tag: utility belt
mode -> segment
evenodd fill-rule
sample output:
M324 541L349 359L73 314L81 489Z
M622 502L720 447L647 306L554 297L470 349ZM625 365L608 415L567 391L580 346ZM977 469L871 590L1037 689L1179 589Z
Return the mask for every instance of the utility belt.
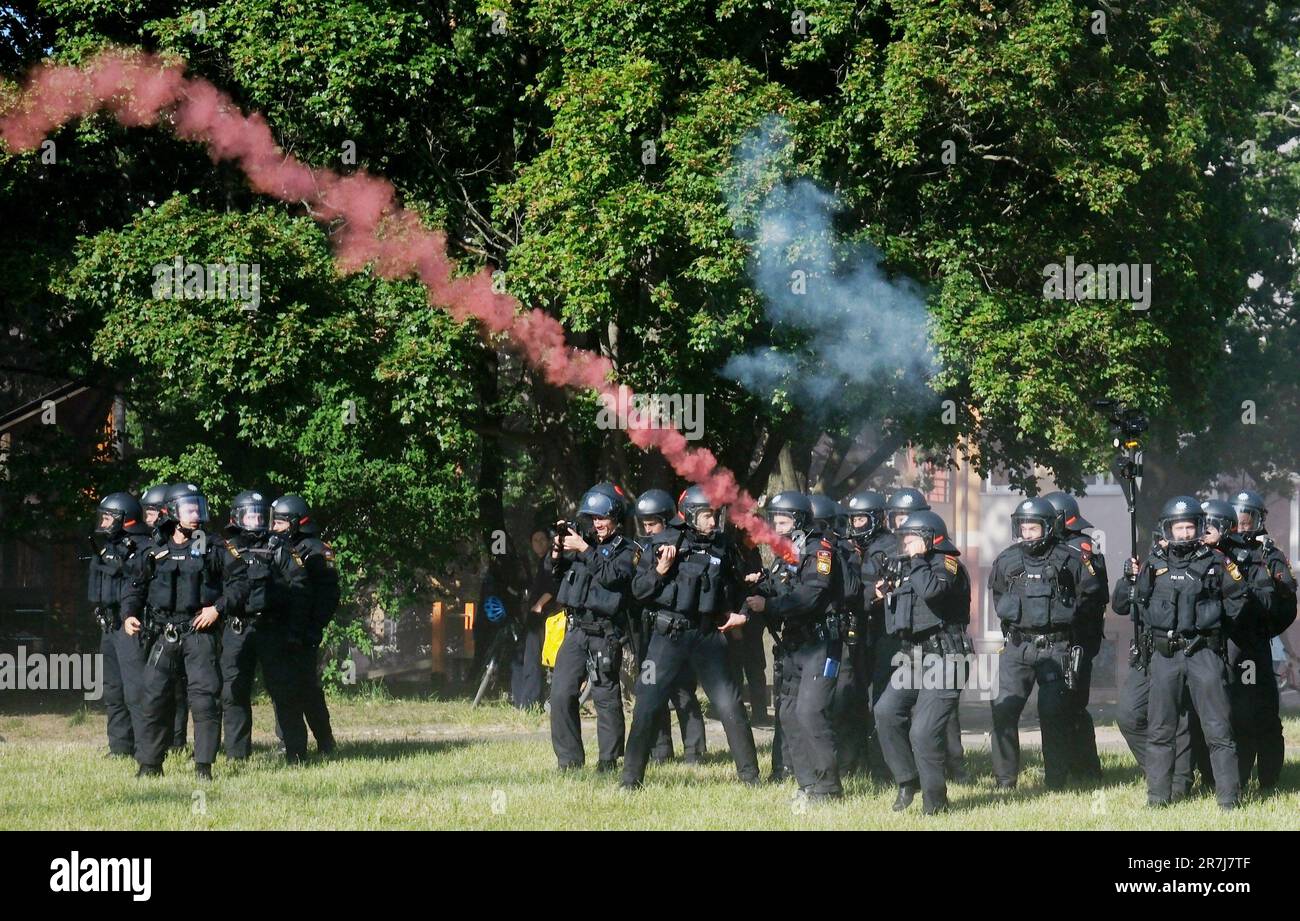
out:
M587 611L575 612L571 611L568 615L567 622L568 628L579 630L588 635L603 636L612 636L618 633L617 625L610 619Z
M1072 630L1068 628L1039 632L1029 632L1015 626L1007 626L1006 635L1012 646L1017 647L1026 644L1031 644L1040 649L1048 648L1058 643L1069 643L1072 638Z
M1208 649L1222 656L1227 656L1227 638L1223 631L1218 629L1196 633L1189 636L1170 631L1149 631L1151 649L1166 658L1170 658L1180 652L1189 657L1201 649Z
M904 651L916 655L964 656L974 654L974 644L963 628L955 625L934 627L919 634L905 632L897 635Z
M815 640L819 642L831 642L843 640L845 631L840 614L830 613L815 621L789 621L782 625L780 642L787 649L793 649Z
M650 632L665 636L678 636L690 629L704 631L714 626L714 615L697 612L691 614L662 610L652 612L645 612Z

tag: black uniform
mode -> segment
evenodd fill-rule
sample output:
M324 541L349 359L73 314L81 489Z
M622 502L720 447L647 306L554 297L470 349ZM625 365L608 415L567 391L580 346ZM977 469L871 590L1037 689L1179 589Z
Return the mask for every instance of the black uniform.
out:
M178 750L186 747L188 736L188 726L190 719L188 700L188 683L185 671L183 657L177 657L175 664L176 670L173 694L165 720L171 725L170 748ZM155 528L151 535L148 550L164 548L167 544L172 532L172 527L169 523L166 527ZM144 639L140 639L142 656Z
M1232 679L1229 689L1232 727L1237 749L1240 784L1245 787L1258 760L1258 779L1261 792L1275 788L1284 761L1285 747L1280 716L1280 701L1276 680L1272 670L1271 639L1289 627L1296 617L1296 584L1287 558L1266 533L1247 538L1234 533L1226 535L1216 547L1236 563L1252 590L1240 625L1229 630L1227 653ZM1199 733L1193 732L1193 749L1206 779L1213 777L1212 763Z
M868 655L867 594L874 600L874 582L868 590L863 575L867 564L860 545L850 538L833 538L840 565L853 574L853 582L839 606L838 612L842 629L842 655L833 702L832 714L839 771L841 778L865 766L865 756L871 725L870 702L871 698L872 664Z
M545 622L556 610L555 597L559 587L553 575L545 566L543 560L539 559L526 597L527 607L524 616L523 634L514 649L511 672L511 696L513 705L520 709L540 707L544 701L545 679L541 656L545 635ZM533 613L532 608L545 595L550 595L550 600L540 613Z
M196 765L209 765L214 761L220 738L220 710L221 677L218 666L220 621L203 631L193 629L192 622L202 608L211 605L220 613L241 611L247 595L246 565L221 539L196 532L178 543L172 538L146 555L141 570L123 596L122 615L140 618L147 635L142 697L143 739L137 739L136 759L143 767L161 767L172 735L171 717L178 662L184 660L189 707L195 722L194 757Z
M1195 708L1213 763L1217 798L1221 806L1235 805L1239 794L1238 766L1231 725L1226 656L1227 631L1246 627L1240 619L1250 596L1244 573L1225 555L1200 543L1184 554L1168 550L1163 558L1148 558L1137 576L1136 595L1142 606L1151 654L1146 769L1149 802L1158 806L1173 801L1177 737L1189 703ZM1116 587L1116 596L1128 593L1127 579L1122 577Z
M946 803L946 767L949 745L949 724L956 713L972 649L965 632L969 619L971 585L968 574L956 556L931 550L922 556L908 557L900 561L896 584L883 604L884 632L895 641L895 672L876 704L876 730L888 767L899 786L919 786L928 805L941 806Z
M243 759L251 755L252 706L251 699L256 668L259 662L284 740L288 760L297 761L305 756L307 743L303 715L303 692L307 683L301 673L305 649L312 648L309 612L286 597L292 591L287 575L292 562L290 553L279 537L238 531L229 538L231 552L239 555L247 564L248 596L241 612L225 612L221 662L223 681L222 698L226 753L230 758Z
M103 696L107 717L107 734L110 753L120 755L134 755L137 740L144 738L141 699L144 658L143 645L139 636L128 636L123 629L120 607L124 594L138 574L151 543L147 529L137 525L134 529L96 545L96 552L90 563L88 582L88 599L93 605L102 632L101 647L103 666Z
M737 559L727 539L670 526L651 538L639 561L631 588L649 628L649 644L637 678L635 707L623 773L624 785L641 784L661 714L685 667L694 669L722 723L740 779L757 783L759 772L751 727L729 666L726 637L718 631L719 620L740 606L740 574L736 568ZM677 560L666 575L656 570L658 546L678 545Z
M752 725L766 724L768 720L768 689L766 677L767 661L764 640L766 620L761 612L749 612L749 619L745 626L728 634L728 647L732 673L735 681L742 689L742 698L748 697ZM741 550L738 546L739 571L743 574L762 569L761 556L756 549Z
M602 542L592 538L584 552L565 551L556 559L548 555L546 564L559 580L557 603L569 612L565 638L558 652L552 676L550 720L553 747L561 769L579 767L585 763L579 716L579 698L583 680L591 680L591 698L596 708L599 757L602 768L611 769L623 752L625 727L620 687L622 641L620 617L628 598L638 556L634 545L618 534Z
M832 719L832 710L843 645L837 610L841 578L839 558L830 537L815 529L806 534L801 545L795 541L801 557L788 582L788 590L771 599L765 607L769 625L780 630L781 663L780 726L800 789L813 796L838 796L842 794Z
M1148 708L1150 693L1150 635L1145 626L1144 605L1140 601L1132 605L1133 641L1129 651L1129 666L1125 682L1120 691L1116 720L1117 725L1138 765L1145 775L1148 749ZM1180 719L1175 731L1172 799L1176 801L1187 797L1192 785L1192 755L1193 741L1189 714L1185 713ZM1130 586L1126 579L1121 578L1116 582L1111 601L1113 609L1122 616L1130 614ZM1152 559L1164 559L1165 551L1157 546L1152 549Z
M327 704L318 669L319 650L325 630L338 608L341 594L333 548L315 536L298 533L277 550L275 558L278 562L277 584L282 579L286 589L273 592L270 613L290 624L303 625L306 641L298 648L289 652L297 659L294 672L297 677L303 717L322 754L330 754L336 747ZM287 755L291 750L286 729L280 725Z
M1104 635L1104 622L1107 600L1105 592L1094 592L1081 601L1076 618L1075 641L1082 649L1074 688L1067 696L1067 718L1068 771L1077 779L1099 780L1103 776L1096 742L1094 722L1088 710L1093 662L1100 651ZM1090 562L1099 586L1110 586L1104 555L1095 552L1090 536L1082 533L1070 535L1068 543Z
M789 741L782 727L780 701L785 683L784 666L786 651L782 645L780 623L766 611L762 614L764 625L773 638L773 686L774 704L771 781L779 783L793 773L793 759L790 754ZM788 593L792 587L792 581L798 570L798 563L791 563L775 555L763 578L753 589L754 593L761 595L770 600ZM801 535L794 543L799 547L803 539Z
M657 762L663 762L673 758L672 723L670 708L676 714L682 739L683 756L686 763L697 763L707 750L706 729L702 710L697 696L698 680L690 662L686 661L682 665L656 718L656 733L651 758ZM630 601L629 622L637 637L635 651L639 688L645 660L653 634L652 616L647 616L640 606ZM636 542L642 557L654 546L655 538L649 537ZM672 535L681 533L679 529L673 528Z
M1072 712L1065 677L1080 612L1105 604L1105 588L1090 560L1074 547L1050 539L1037 555L1018 542L1005 550L995 560L988 580L992 598L1006 641L999 659L999 691L992 704L993 728L993 765L998 784L1005 788L1015 786L1020 768L1019 718L1036 683L1038 687L1038 703L1046 785L1050 788L1064 785L1068 764Z

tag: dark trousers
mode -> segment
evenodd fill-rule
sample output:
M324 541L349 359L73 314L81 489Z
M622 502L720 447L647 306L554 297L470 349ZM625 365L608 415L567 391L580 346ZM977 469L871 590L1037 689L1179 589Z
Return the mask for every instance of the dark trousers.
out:
M739 778L756 782L759 774L756 751L751 726L727 660L727 639L713 627L702 630L691 628L676 634L652 633L644 662L637 679L636 700L623 771L623 782L640 783L643 778L658 729L659 716L684 670L692 667L724 727Z
M1016 783L1020 767L1019 718L1036 683L1038 688L1038 709L1041 729L1045 782L1049 788L1065 783L1068 760L1069 709L1064 679L1068 642L1060 641L1041 647L1029 640L1017 646L1008 641L999 658L999 690L992 704L992 757L995 776L1000 786L1010 786Z
M153 646L162 645L154 665L146 661L142 671L142 711L144 738L137 741L136 758L141 765L161 766L174 731L171 721L175 697L175 687L182 679L179 665L183 661L185 689L189 708L194 720L194 759L197 764L211 764L215 759L220 739L220 708L221 680L218 661L218 636L210 630L202 632L183 632L177 642L171 644L161 634L154 641L147 656L152 660Z
M896 667L894 657L899 651L902 645L897 637L882 635L875 635L868 650L871 711L866 756L869 767L874 777L881 779L891 775L885 761L880 743L878 731L874 726L875 710L880 698L889 685L891 677Z
M242 759L251 756L252 706L251 701L256 669L260 662L264 681L271 698L288 757L294 759L306 756L307 738L303 719L301 660L298 648L291 649L284 631L273 624L250 622L238 634L228 622L223 633L221 660L222 684L222 710L226 753L230 758Z
M949 778L965 772L964 751L961 735L960 712L960 694L958 704L954 706L951 714L947 722L945 751L946 757L946 768Z
M187 744L188 728L190 717L188 698L188 683L184 658L178 657L176 663L176 681L174 682L173 697L168 705L167 718L171 726L170 747L176 749L184 748Z
M1094 657L1085 651L1081 657L1074 689L1067 693L1067 718L1068 771L1075 779L1101 779L1102 772L1095 734L1095 725L1088 710L1093 662Z
M913 660L903 663L877 703L875 717L877 731L885 760L895 781L899 785L917 783L928 798L941 802L946 800L946 770L951 748L960 753L960 729L955 747L950 740L951 728L958 708L962 682L959 674L951 687L915 686L915 652L911 652Z
M658 761L670 759L673 755L671 708L676 714L682 739L684 759L689 763L697 762L707 751L706 732L703 714L697 695L698 681L694 670L689 659L683 665L674 680L666 701L660 708L656 718L656 736L651 756ZM643 661L637 680L638 694L642 678L647 676Z
M860 642L852 645L845 644L833 702L833 721L839 774L843 777L865 767L867 745L871 719L871 683L873 663L865 643Z
M553 748L560 768L578 767L585 763L581 732L579 699L583 683L588 679L588 655L597 662L596 676L591 689L591 699L596 709L599 761L612 764L623 754L625 726L620 685L622 647L617 633L588 633L571 621L559 650L552 676L550 721Z
M767 714L768 694L766 679L767 660L764 644L764 624L761 613L751 613L750 620L746 625L728 635L728 654L734 682L742 689L742 699L747 697L751 708L751 717L757 721L765 719Z
M1155 652L1151 659L1146 768L1149 803L1169 803L1172 799L1180 723L1186 724L1189 699L1200 722L1213 767L1217 799L1222 804L1236 803L1239 793L1237 755L1232 733L1228 686L1229 674L1225 660L1213 649L1201 648L1188 657L1181 649L1168 657Z
M793 773L793 759L790 753L788 738L782 726L780 702L784 696L792 696L796 691L787 688L783 664L787 653L778 645L774 650L773 677L774 712L773 725L774 729L771 754L772 768L772 779L781 780Z
M144 651L138 636L128 636L120 626L102 634L101 649L103 665L103 697L107 719L107 733L109 749L113 754L134 755L137 740L144 737L141 702L142 690L142 671L144 664Z
M779 706L782 732L787 739L794 772L801 789L808 793L836 795L842 793L835 746L832 712L837 678L826 674L828 657L839 662L841 643L812 639L786 652L782 663L783 691Z
M1150 692L1150 680L1147 672L1131 666L1121 691L1117 712L1117 725L1138 765L1145 775L1148 750L1148 708ZM1189 718L1186 714L1178 725L1175 743L1174 775L1172 791L1174 797L1180 799L1188 795L1192 782L1192 758L1193 740ZM1195 731L1199 733L1199 725Z
M524 709L541 706L544 699L544 673L541 661L541 652L544 641L545 621L541 616L529 614L526 620L524 631L514 651L511 673L511 699L515 708Z
M1280 701L1278 687L1272 668L1271 648L1268 639L1258 638L1243 648L1230 643L1230 661L1233 665L1230 692L1232 728L1237 750L1240 785L1246 785L1257 760L1259 789L1266 791L1276 787L1284 760L1285 748L1280 712Z
M328 706L318 670L320 640L316 639L302 647L296 654L298 661L297 673L300 681L303 715L307 726L316 740L318 751L329 753L334 749L335 743Z

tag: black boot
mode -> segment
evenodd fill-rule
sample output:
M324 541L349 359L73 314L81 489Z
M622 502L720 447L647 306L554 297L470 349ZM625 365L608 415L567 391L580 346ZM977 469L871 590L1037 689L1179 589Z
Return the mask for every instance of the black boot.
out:
M200 780L212 781L212 775L211 764L203 763L196 763L195 770L196 778Z
M927 816L939 814L948 810L948 804L946 793L927 793L923 793L923 805L922 814Z
M901 812L907 809L911 804L915 796L919 791L919 785L915 782L910 782L899 785L897 797L892 806L893 811L897 812Z
M152 777L159 777L163 776L163 771L161 765L152 765L140 764L136 776L137 778Z

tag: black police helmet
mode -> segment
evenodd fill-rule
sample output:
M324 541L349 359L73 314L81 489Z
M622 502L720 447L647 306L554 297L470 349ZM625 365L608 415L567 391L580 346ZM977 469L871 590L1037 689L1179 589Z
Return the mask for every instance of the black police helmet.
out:
M807 530L812 518L812 509L811 504L807 496L801 492L789 490L778 493L769 500L764 508L764 512L770 522L776 515L786 515L794 518L794 530Z
M315 534L317 530L315 521L311 511L305 500L294 494L287 494L272 502L270 509L270 518L272 522L282 520L289 523L288 533L293 536L300 534L309 536Z
M889 498L887 505L887 526L892 531L896 531L901 521L910 513L915 511L930 510L929 504L920 490L910 487L904 487L893 492Z
M106 496L99 502L94 530L98 533L112 537L117 537L128 527L135 525L143 519L143 513L139 501L129 493L117 492ZM107 514L109 520L106 524L103 519Z
M1041 553L1055 540L1057 532L1057 511L1049 501L1041 497L1030 497L1021 501L1011 515L1013 539L1020 543L1031 554ZM1022 534L1023 525L1037 522L1042 528L1041 536L1036 539L1025 539Z
M828 533L834 532L836 526L836 520L840 513L840 507L837 502L824 494L810 493L808 497L811 508L813 523L821 530Z
M1094 526L1081 515L1078 503L1075 497L1062 491L1056 491L1043 496L1056 510L1058 532L1062 537L1080 533Z
M242 531L260 535L266 533L270 527L270 500L263 494L254 490L247 490L237 494L232 501L229 517L229 527Z
M959 555L959 551L949 538L946 525L941 516L929 509L911 512L895 531L900 538L909 533L917 534L923 539L928 550L951 555Z
M1171 498L1162 505L1159 518L1159 528L1162 539L1166 541L1170 549L1184 552L1192 548L1203 539L1205 532L1205 514L1199 502L1195 497L1184 495ZM1175 539L1173 529L1174 525L1183 522L1190 522L1195 526L1193 534L1189 537Z
M183 482L168 486L165 498L165 508L170 518L178 522L182 521L182 512L190 508L196 507L198 512L198 523L200 527L210 521L210 516L207 500L200 487L192 483Z
M1224 500L1215 498L1207 500L1201 503L1201 508L1205 515L1205 522L1207 529L1213 527L1223 535L1230 534L1238 530L1238 523L1237 512L1230 503Z
M1238 516L1250 516L1244 527L1239 517L1238 522L1239 529L1245 536L1249 537L1263 530L1267 512L1264 499L1259 493L1251 490L1241 490L1232 497L1231 504Z
M884 527L886 502L884 495L874 490L864 489L854 493L845 502L849 518L849 535L856 537L869 537ZM860 528L853 526L853 518L866 517L868 520L865 526Z

